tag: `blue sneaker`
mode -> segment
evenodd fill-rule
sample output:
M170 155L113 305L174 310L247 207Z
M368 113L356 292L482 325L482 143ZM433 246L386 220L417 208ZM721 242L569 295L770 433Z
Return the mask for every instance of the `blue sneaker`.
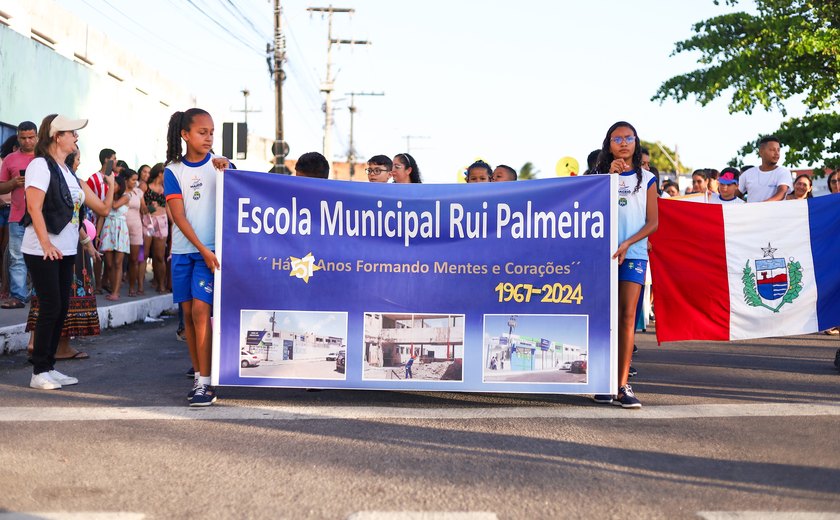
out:
M632 365L629 367L629 371L628 375L629 377L633 377L637 375L637 371Z
M216 391L214 387L210 385L202 385L197 388L190 402L190 407L202 407L209 406L215 402L217 398L216 395Z
M196 379L192 388L190 392L188 393L187 398L188 401L191 401L198 388L201 387L201 386L198 380Z
M608 404L613 403L613 395L597 394L592 397L592 398L595 403L604 404Z
M619 388L618 394L613 402L614 405L620 406L623 408L634 409L643 407L642 406L641 402L636 398L630 385L629 384Z
M185 372L186 377L190 378L194 378L195 374L195 369L191 367Z

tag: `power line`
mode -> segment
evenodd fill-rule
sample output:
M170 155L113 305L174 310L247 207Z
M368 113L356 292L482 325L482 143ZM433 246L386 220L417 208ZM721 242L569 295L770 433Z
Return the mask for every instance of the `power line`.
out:
M206 11L202 10L193 0L187 0L188 3L205 17L211 21L228 35L238 41L244 46L257 53L260 57L264 57L264 51L261 49L253 47L247 42L232 32L217 20L209 15Z
M236 3L231 0L226 0L227 4L228 4L238 13L240 17L246 21L249 26L261 36L265 36L265 39L269 40L272 38L268 37L261 33L261 32L252 21L250 17L245 14L242 10L240 10Z

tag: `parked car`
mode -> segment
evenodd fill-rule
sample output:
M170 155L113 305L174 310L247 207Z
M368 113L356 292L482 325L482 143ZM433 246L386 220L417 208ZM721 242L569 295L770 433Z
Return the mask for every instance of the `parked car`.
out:
M567 361L566 362L565 361L561 367L561 370L565 370L567 371L571 369L572 363L573 362Z
M247 351L243 349L240 355L240 365L242 368L255 367L259 365L260 361L258 356Z
M335 352L329 352L326 357L326 361L335 361L337 357L337 353Z
M336 371L343 373L345 372L345 364L346 350L340 350L335 358Z
M572 362L570 369L570 373L580 373L582 374L587 372L587 361L579 360Z

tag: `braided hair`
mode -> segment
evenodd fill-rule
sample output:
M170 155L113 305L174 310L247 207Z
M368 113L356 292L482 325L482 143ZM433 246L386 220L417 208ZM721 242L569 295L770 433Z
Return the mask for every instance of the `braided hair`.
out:
M422 183L420 172L419 168L415 160L407 153L400 153L395 157L401 157L400 161L404 163L405 168L411 168L412 172L408 175L411 183Z
M200 115L211 115L206 111L199 108L191 108L184 112L176 111L170 118L167 133L167 140L166 165L175 162L179 162L183 159L182 141L181 132L190 130L194 117Z
M616 129L625 127L630 129L635 137L634 150L632 157L633 169L636 174L637 184L633 192L634 193L638 192L641 187L642 180L641 151L641 144L636 129L629 123L624 121L620 121L613 124L606 133L593 173L609 173L611 164L614 158L610 149L611 135Z

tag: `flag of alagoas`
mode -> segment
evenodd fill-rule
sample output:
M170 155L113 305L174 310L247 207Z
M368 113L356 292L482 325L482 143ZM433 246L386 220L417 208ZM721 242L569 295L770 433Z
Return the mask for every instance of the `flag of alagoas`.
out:
M659 229L651 238L650 266L652 270L654 303L657 320L657 338L659 342L689 340L718 340L722 341L812 333L840 325L840 193L813 199L732 205L694 204L664 199L659 200Z

